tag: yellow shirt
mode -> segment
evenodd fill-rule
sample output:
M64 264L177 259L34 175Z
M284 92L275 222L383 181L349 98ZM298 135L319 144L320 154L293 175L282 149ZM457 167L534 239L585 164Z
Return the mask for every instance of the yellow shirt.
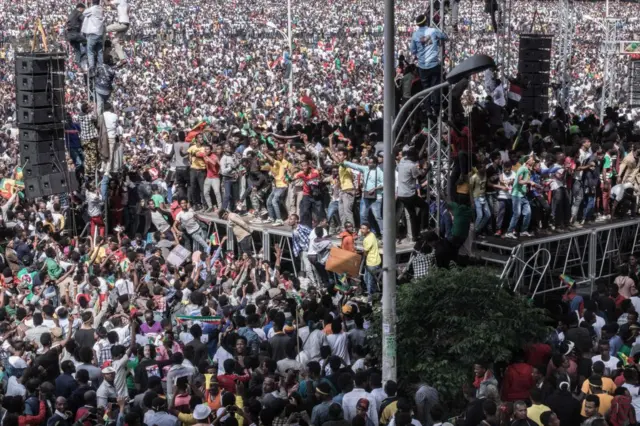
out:
M346 167L341 165L338 172L340 184L340 189L344 191L351 190L354 188L353 177L353 171Z
M377 239L372 231L363 239L363 247L366 254L366 266L376 266L381 263L381 259L379 251Z
M541 404L533 404L531 407L527 408L527 417L533 421L539 426L543 426L540 418L541 414L547 411L551 411L551 409L545 405Z
M397 401L394 401L386 406L384 410L382 412L380 416L380 424L386 425L390 423L391 418L393 418L397 411Z
M285 188L288 186L285 179L286 171L292 164L286 160L280 161L275 161L273 165L271 170L274 177L275 183L276 188Z
M193 145L188 148L187 152L190 156L191 164L191 168L201 170L206 169L206 165L203 158L195 156L199 153L204 153L204 147L200 147Z
M600 399L600 405L598 410L599 414L604 415L608 412L611 407L611 403L614 397L605 393L595 395ZM581 415L586 418L585 408L586 398L582 403Z
M615 395L614 394L617 388L613 380L607 377L602 377L602 390L611 395ZM584 380L583 384L581 389L584 394L590 394L590 388L588 380Z

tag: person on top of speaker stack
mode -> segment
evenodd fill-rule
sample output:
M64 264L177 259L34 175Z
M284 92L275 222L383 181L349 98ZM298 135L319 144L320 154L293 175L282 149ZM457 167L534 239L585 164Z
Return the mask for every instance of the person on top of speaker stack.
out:
M78 121L80 125L80 136L84 160L84 174L87 179L90 180L95 177L94 175L96 171L98 158L98 150L97 146L98 134L96 127L96 116L92 112L92 106L85 102L81 106L81 112L78 117Z
M74 60L77 66L82 66L82 62L86 55L86 46L87 40L81 33L83 22L83 13L87 7L82 3L78 3L69 16L66 25L66 36L67 40L73 49L75 54Z
M416 19L416 25L419 27L413 32L411 43L411 51L414 56L417 63L420 78L424 89L437 85L441 82L441 67L439 55L440 42L448 39L447 35L435 28L429 27L429 19L427 14L421 14ZM438 116L440 105L440 91L436 91L427 101L432 114Z
M117 8L118 18L118 22L107 26L106 31L110 33L115 33L112 39L114 49L120 61L119 65L123 64L126 60L126 56L121 43L121 39L128 30L130 25L128 0L112 0L110 4Z
M103 64L103 41L105 33L104 16L104 12L99 0L92 0L93 5L83 12L83 17L82 32L85 36L87 41L87 48L89 75L93 75L96 67L96 61L98 65Z

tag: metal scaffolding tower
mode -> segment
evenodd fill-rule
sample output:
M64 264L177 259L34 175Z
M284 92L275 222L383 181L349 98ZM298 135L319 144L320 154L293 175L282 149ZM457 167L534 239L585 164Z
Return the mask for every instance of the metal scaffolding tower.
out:
M612 106L615 99L616 68L614 62L614 56L616 55L619 44L617 41L617 27L618 19L606 16L604 26L605 35L601 53L604 55L604 73L600 111L600 123L604 122L605 111L608 106Z
M427 188L430 201L434 202L438 208L430 209L430 221L439 232L440 217L439 210L440 202L446 200L448 185L448 178L450 170L450 157L449 130L443 115L447 109L446 116L450 117L451 105L450 90L440 96L440 113L436 121L429 118L426 131L428 152L432 153L431 162L432 166L431 170L430 183ZM445 2L438 0L430 0L430 18L431 26L445 33ZM440 50L441 76L442 82L448 71L447 66L447 58L451 58L450 49L451 43L443 43Z
M559 0L558 24L558 37L557 35L558 45L559 69L557 69L559 80L558 102L560 106L567 110L569 103L571 80L571 69L572 47L576 24L576 16L571 0Z

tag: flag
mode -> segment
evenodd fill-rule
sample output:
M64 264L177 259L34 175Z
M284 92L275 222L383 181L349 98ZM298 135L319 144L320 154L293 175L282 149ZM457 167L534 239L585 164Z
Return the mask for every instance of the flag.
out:
M0 196L6 199L10 199L13 194L17 191L24 189L24 184L22 181L18 181L14 179L3 178L0 182Z
M219 236L217 232L214 232L210 237L210 244L213 246L219 246L220 244Z
M338 283L335 284L334 288L339 291L346 293L350 291L351 287L348 281L346 272L342 274L338 275Z
M175 320L179 323L186 321L194 321L201 322L216 325L221 323L221 316L197 316L177 315Z
M186 142L191 142L195 139L198 134L202 133L207 124L205 121L201 121L201 122L189 131L185 139Z
M17 181L22 181L23 179L23 171L22 167L16 167L15 171L14 172L14 179Z
M307 111L308 117L313 117L317 116L317 108L315 104L311 98L307 96L302 96L299 101Z
M575 284L575 280L569 276L565 274L561 274L560 276L560 280L569 288L572 288Z
M514 83L511 83L509 88L508 97L510 99L516 102L520 102L522 95L522 88Z

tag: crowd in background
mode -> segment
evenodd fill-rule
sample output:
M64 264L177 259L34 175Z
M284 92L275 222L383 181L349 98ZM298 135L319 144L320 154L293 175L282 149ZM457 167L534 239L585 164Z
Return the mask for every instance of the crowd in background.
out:
M602 125L596 115L603 69L596 22L604 16L603 2L573 2L577 17L569 107L552 109L552 114L522 115L510 94L517 61L517 37L535 22L542 32L557 33L556 2L513 1L510 25L496 32L482 2L460 1L459 22L437 31L430 26L424 6L403 1L397 3L397 104L438 80L437 66L444 69L478 52L505 58L500 68L463 80L451 89L451 115L432 102L411 120L394 151L396 170L382 169L382 66L386 58L382 43L383 4L359 1L339 5L334 2L292 2L293 53L278 28L286 34L287 11L281 4L252 2L140 1L83 4L19 0L0 10L0 153L3 184L0 188L2 297L0 319L3 396L0 411L1 425L131 424L166 425L182 424L355 426L441 424L445 419L437 390L423 383L381 383L380 364L366 342L367 319L377 307L383 249L382 197L385 190L396 192L399 244L414 248L413 260L402 274L418 278L437 268L464 263L470 236L517 238L576 228L589 222L636 215L640 154L633 110L626 107L623 78ZM632 352L638 328L632 289L636 265L586 311L575 293L568 295L567 315L550 342L526 353L528 364L502 374L480 361L476 367L465 424L552 426L579 424L617 401L628 418L606 417L613 426L635 424L628 402L638 405L637 370L621 371L605 353ZM15 123L14 57L27 46L37 17L41 19L51 47L67 50L65 105L69 172L79 181L79 190L38 200L26 199L19 186L20 162ZM442 179L427 121L443 112L452 163L444 165L448 187L439 204L430 195ZM333 247L362 255L362 276L343 276L326 268ZM611 3L609 13L620 17L619 38L634 39L638 3ZM291 249L263 247L252 231L263 226L291 232ZM383 188L383 174L396 172L396 188ZM211 221L228 224L229 236L212 232ZM619 76L626 75L626 55L615 60ZM599 390L613 379L627 383L620 389ZM509 36L505 52L496 55L497 40ZM587 366L586 360L596 346L603 356ZM572 393L583 398L584 411L578 414ZM499 399L498 378L504 401L515 402L513 411ZM105 31L115 33L103 47ZM292 110L288 82L293 77ZM507 19L503 9L495 25Z

